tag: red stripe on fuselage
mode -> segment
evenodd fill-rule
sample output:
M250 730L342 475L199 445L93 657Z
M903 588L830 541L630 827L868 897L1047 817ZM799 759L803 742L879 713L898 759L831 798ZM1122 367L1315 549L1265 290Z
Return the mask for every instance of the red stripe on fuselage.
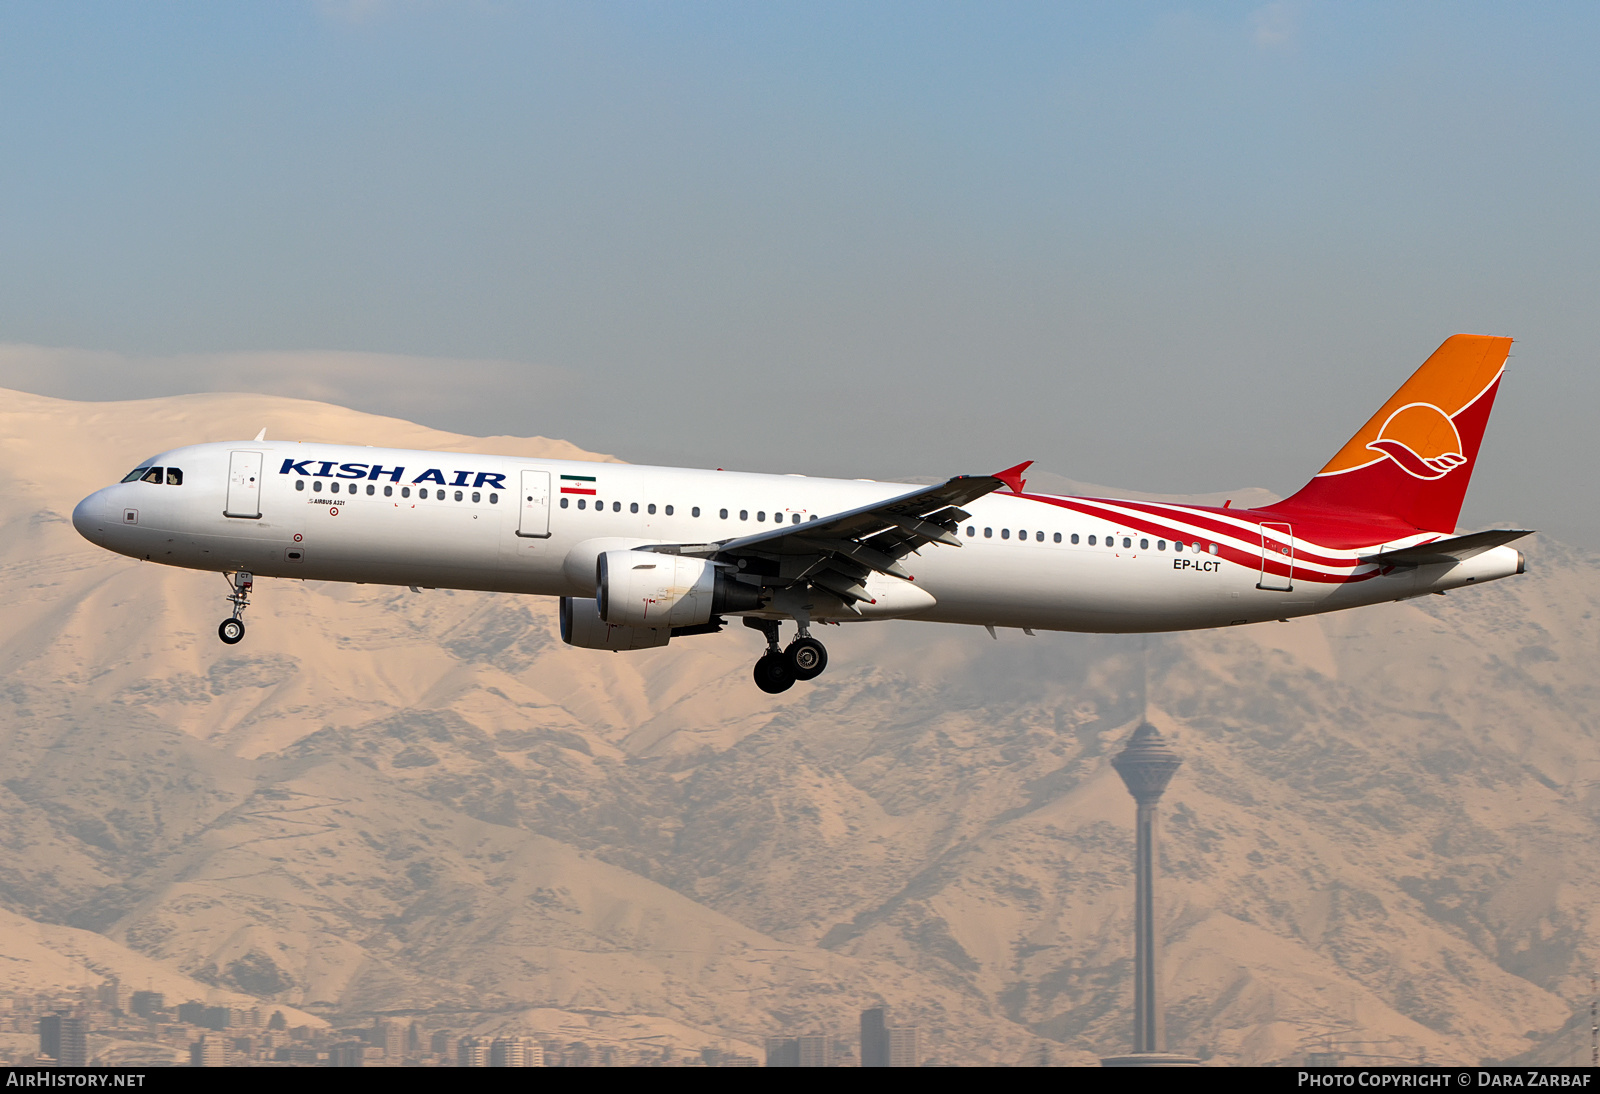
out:
M1252 527L1247 517L1245 528L1218 518L1223 511L1174 506L1163 506L1107 499L1066 498L1043 495L1017 495L1025 499L1053 505L1110 523L1120 529L1133 529L1167 539L1191 542L1196 532L1158 518L1183 518L1184 522L1216 536L1246 539L1259 534L1259 526ZM1310 582L1336 584L1365 580L1378 575L1379 568L1359 575L1350 571L1365 564L1354 558L1337 558L1302 549L1302 539L1295 535L1295 562L1314 562L1328 568L1347 571L1341 574L1329 574L1297 566L1293 577ZM1262 569L1262 552L1248 552L1218 542L1218 556L1253 570ZM1290 565L1275 554L1266 554L1266 569L1271 573L1288 574ZM1143 519L1106 508L1110 504L1147 514L1151 519ZM1226 510L1229 515L1254 514L1249 510Z

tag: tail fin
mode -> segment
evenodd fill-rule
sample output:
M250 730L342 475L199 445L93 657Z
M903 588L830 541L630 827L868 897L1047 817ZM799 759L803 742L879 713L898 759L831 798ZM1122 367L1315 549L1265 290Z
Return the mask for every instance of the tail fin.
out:
M1284 513L1338 515L1430 531L1453 532L1512 342L1511 338L1458 334L1447 339L1436 351L1302 490L1270 509Z

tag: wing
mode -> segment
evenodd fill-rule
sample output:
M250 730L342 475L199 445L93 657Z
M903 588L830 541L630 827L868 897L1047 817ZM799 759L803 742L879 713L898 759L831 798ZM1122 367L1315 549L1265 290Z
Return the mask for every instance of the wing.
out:
M958 548L957 526L971 514L961 507L1004 486L1021 493L1025 464L991 475L957 476L935 486L921 487L881 502L744 537L707 543L653 545L639 550L688 555L739 565L744 575L759 577L765 586L784 588L811 584L829 592L848 604L872 599L862 584L873 571L910 581L912 577L900 560L932 542Z
M1421 565L1461 561L1528 535L1533 530L1519 529L1494 529L1440 540L1391 551L1382 551L1372 556L1364 557L1362 561L1386 564Z

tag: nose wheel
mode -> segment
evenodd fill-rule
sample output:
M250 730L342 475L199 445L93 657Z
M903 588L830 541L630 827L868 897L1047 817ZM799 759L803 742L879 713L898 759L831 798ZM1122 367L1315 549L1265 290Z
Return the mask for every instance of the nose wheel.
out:
M242 614L249 604L249 599L253 586L253 576L250 572L239 571L232 575L224 575L229 584L230 592L226 599L234 606L231 617L223 621L218 628L218 635L223 643L233 645L241 641L245 633L245 626L242 620Z

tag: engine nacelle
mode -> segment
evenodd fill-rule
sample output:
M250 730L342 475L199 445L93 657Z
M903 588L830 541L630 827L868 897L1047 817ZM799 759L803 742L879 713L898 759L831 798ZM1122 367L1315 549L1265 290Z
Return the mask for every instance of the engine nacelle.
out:
M560 600L560 631L562 640L567 644L582 648L621 651L652 648L667 645L671 635L670 627L635 627L610 625L600 618L596 599L563 597Z
M757 610L761 605L760 587L732 579L723 569L704 559L644 551L616 550L600 554L597 565L597 596L599 617L606 622L617 626L659 628L688 627L707 623L714 613Z

